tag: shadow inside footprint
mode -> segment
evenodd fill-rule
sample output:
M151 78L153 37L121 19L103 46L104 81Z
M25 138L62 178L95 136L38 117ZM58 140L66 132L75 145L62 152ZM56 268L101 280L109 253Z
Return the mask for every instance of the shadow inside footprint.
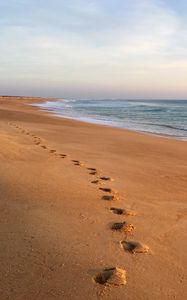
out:
M111 207L110 209L114 214L123 215L131 216L135 216L137 214L135 212L127 209L118 208L114 207Z
M97 171L92 171L88 174L93 175L100 176L101 174L101 172L96 170Z
M60 154L60 157L63 158L67 158L67 155L65 154Z
M108 181L113 181L113 179L112 178L103 176L104 177L100 177L101 180Z
M98 180L94 180L90 182L94 184L99 184L101 182Z
M139 242L133 241L121 241L120 243L124 250L134 254L135 253L148 253L149 249L150 248L146 245Z
M124 214L124 209L119 208L115 208L113 207L109 209L112 210L114 214L116 214L120 215Z
M126 271L123 269L117 267L113 267L111 268L107 268L103 270L103 271L96 275L95 279L94 277L95 282L103 285L105 284L118 286L127 284L126 283Z
M96 168L86 168L91 171L96 171Z
M74 163L74 165L79 166L85 166L85 164L84 163L79 161L79 162Z
M44 149L46 149L48 148L44 145L42 145L40 146Z
M113 195L105 195L101 198L104 200L110 201L115 200L116 200L116 197Z
M120 222L114 223L111 225L111 229L115 231L122 231L126 233L131 233L135 228L133 224L129 223L128 224L125 220L124 222Z
M110 193L114 191L110 188L102 188L100 187L99 189L105 192L109 192Z
M48 152L52 153L56 153L56 150L53 150L53 149Z

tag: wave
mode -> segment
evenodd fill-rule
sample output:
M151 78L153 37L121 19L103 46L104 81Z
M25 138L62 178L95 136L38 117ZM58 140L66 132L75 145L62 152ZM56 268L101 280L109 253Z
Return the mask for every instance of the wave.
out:
M76 102L78 100L74 99L58 99L58 100L69 103L70 102Z
M132 130L163 135L176 137L187 140L186 130L187 132L187 101L180 102L174 101L160 101L156 102L138 101L112 100L108 101L104 100L88 100L66 99L60 98L52 101L48 101L44 103L36 104L39 108L55 113L56 116L74 119L92 123L103 124L115 127L126 128Z
M143 124L149 125L161 127L163 127L176 130L187 131L187 128L177 127L172 125L162 124L149 123L145 123Z
M57 109L65 106L66 107L72 107L72 106L67 104L67 103L74 102L74 100L68 101L70 100L63 100L60 99L56 101L47 101L44 103L36 104L33 106L37 106L45 109L49 109L48 108L56 110Z

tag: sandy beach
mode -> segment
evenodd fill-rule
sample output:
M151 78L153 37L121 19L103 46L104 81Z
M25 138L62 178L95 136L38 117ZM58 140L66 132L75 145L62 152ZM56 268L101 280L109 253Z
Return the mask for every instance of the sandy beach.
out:
M1 300L19 300L68 299L77 300L86 299L93 300L102 298L112 300L124 299L133 300L166 300L174 299L181 300L187 298L187 242L186 238L187 212L187 142L137 133L126 130L80 122L51 116L28 104L37 103L46 99L36 98L0 97L0 231L0 286ZM117 267L125 271L124 278L116 282L114 276ZM105 282L99 279L103 276ZM107 267L111 271L104 271Z

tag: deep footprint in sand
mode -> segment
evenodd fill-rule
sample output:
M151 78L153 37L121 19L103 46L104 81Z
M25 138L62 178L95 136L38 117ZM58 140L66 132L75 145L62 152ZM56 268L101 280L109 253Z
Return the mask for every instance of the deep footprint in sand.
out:
M111 207L110 209L114 214L123 215L131 216L135 216L137 214L135 212L127 209L118 208L114 207Z
M113 267L111 268L107 268L105 269L95 276L94 281L97 283L104 285L113 285L115 286L126 285L127 282L126 277L126 272L124 269L117 267Z
M101 180L106 181L113 181L115 180L109 177L101 176L103 177L100 177Z
M91 175L97 175L97 172L95 171L88 173Z
M85 166L85 163L84 163L80 161L76 162L75 161L74 165L79 166Z
M43 145L40 146L44 149L47 149L47 146Z
M148 253L149 251L149 247L146 245L142 243L134 241L121 241L120 243L123 249L128 252L135 254L136 253Z
M132 233L132 232L135 228L136 227L132 224L125 221L123 222L117 222L112 224L111 227L112 230L117 231L128 233Z
M85 163L83 163L79 162L81 163L76 163L75 165L83 167L85 166Z
M113 193L112 192L114 191L110 188L98 188L101 190L105 192Z
M58 155L62 158L67 158L69 156L66 154L60 154Z
M92 171L88 174L92 175L99 176L101 175L101 172L97 170L96 171Z
M78 166L82 166L86 165L82 162L78 160L73 160L71 161L75 164L74 165Z
M53 149L48 152L52 153L56 153L56 150Z
M105 195L101 197L103 198L101 199L108 201L110 201L115 200L115 201L120 199L118 195Z
M119 193L117 190L109 188L100 187L99 189L103 191L104 192L112 193L118 195L116 194L120 194Z
M95 184L99 184L102 183L98 180L94 180L92 181L91 182L91 183Z
M90 171L97 171L97 169L95 168L86 168Z

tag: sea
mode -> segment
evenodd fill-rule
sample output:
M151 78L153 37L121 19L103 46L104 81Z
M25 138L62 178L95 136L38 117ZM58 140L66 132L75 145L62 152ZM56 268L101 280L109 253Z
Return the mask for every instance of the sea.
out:
M144 133L168 137L187 141L187 100L139 100L105 99L101 100L69 99L56 99L35 105L43 110L47 110L50 114L54 114L59 117L73 119L91 123L101 124L109 126L127 129Z

